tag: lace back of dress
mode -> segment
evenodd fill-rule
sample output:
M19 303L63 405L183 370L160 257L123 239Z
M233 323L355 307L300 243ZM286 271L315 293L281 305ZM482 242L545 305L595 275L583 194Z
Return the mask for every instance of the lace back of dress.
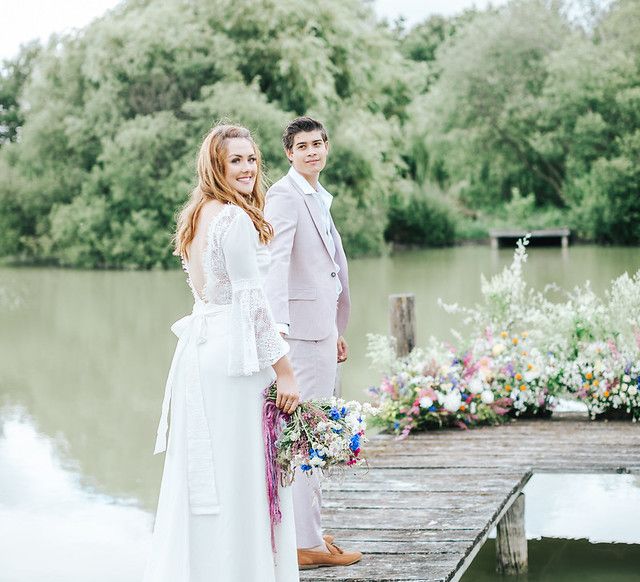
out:
M187 281L195 300L213 304L230 304L232 295L230 281L226 269L222 243L229 227L240 209L232 205L227 205L211 218L200 236L197 234L192 243L189 262L183 261L183 267L187 275Z

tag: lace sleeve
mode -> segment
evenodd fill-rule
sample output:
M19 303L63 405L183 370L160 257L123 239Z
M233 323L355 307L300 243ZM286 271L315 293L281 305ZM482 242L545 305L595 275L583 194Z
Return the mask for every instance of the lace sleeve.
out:
M229 227L222 244L226 267L232 287L231 330L228 371L230 376L241 376L250 375L272 365L288 352L289 348L278 332L264 294L259 273L256 254L259 242L257 233L252 222L246 213L239 211L233 222Z

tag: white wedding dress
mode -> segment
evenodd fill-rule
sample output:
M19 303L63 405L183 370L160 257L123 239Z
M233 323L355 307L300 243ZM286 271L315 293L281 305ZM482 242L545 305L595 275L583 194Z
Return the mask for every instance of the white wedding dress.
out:
M269 251L260 241L250 217L236 205L226 205L211 219L201 246L201 254L192 257L187 269L195 301L193 313L171 326L179 339L167 382L155 453L167 450L150 555L143 582L294 582L299 581L291 491L289 487L280 489L282 521L275 531L276 553L272 551L261 416L264 389L276 378L272 365L289 350L277 330L262 290L262 282L269 264ZM197 279L203 283L200 289L193 283ZM169 408L170 428L167 443Z

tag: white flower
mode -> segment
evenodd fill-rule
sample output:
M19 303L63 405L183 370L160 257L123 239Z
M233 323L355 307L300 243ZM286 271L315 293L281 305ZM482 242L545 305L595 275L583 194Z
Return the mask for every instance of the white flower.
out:
M628 394L631 396L635 396L638 392L638 388L634 385L631 385L628 390Z
M484 404L490 404L494 402L494 393L489 390L484 390L481 395L481 399Z
M453 390L445 397L444 402L444 407L448 412L454 413L458 411L462 403L461 393L457 390Z
M627 383L631 382L631 379L629 375L625 374L623 377L623 381Z
M621 386L620 390L623 392L627 392L627 391L629 387L626 383L623 383Z
M524 377L525 381L530 382L535 379L539 377L539 373L535 370L529 370L524 373Z
M430 408L433 404L433 400L428 397L422 397L419 402L421 408Z
M503 343L499 342L493 346L492 351L493 356L496 357L503 353L506 348L506 347Z
M483 384L481 380L477 377L474 377L469 383L469 391L473 394L477 394L482 392L483 390Z
M475 402L472 402L470 406L470 410L471 414L475 414L477 411L477 406Z

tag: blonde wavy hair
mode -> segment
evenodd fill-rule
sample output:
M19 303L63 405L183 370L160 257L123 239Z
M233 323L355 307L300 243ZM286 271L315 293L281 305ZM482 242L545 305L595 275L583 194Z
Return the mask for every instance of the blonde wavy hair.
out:
M178 215L176 232L174 238L174 254L188 259L189 247L194 238L199 217L204 204L211 199L236 205L244 210L251 219L262 243L266 245L273 237L273 229L265 219L263 213L265 198L261 153L249 130L241 126L217 124L206 135L200 149L197 161L198 184L191 193L190 197ZM243 195L230 186L225 176L225 167L224 162L227 155L226 141L233 138L247 139L253 146L257 163L256 182L250 195Z

